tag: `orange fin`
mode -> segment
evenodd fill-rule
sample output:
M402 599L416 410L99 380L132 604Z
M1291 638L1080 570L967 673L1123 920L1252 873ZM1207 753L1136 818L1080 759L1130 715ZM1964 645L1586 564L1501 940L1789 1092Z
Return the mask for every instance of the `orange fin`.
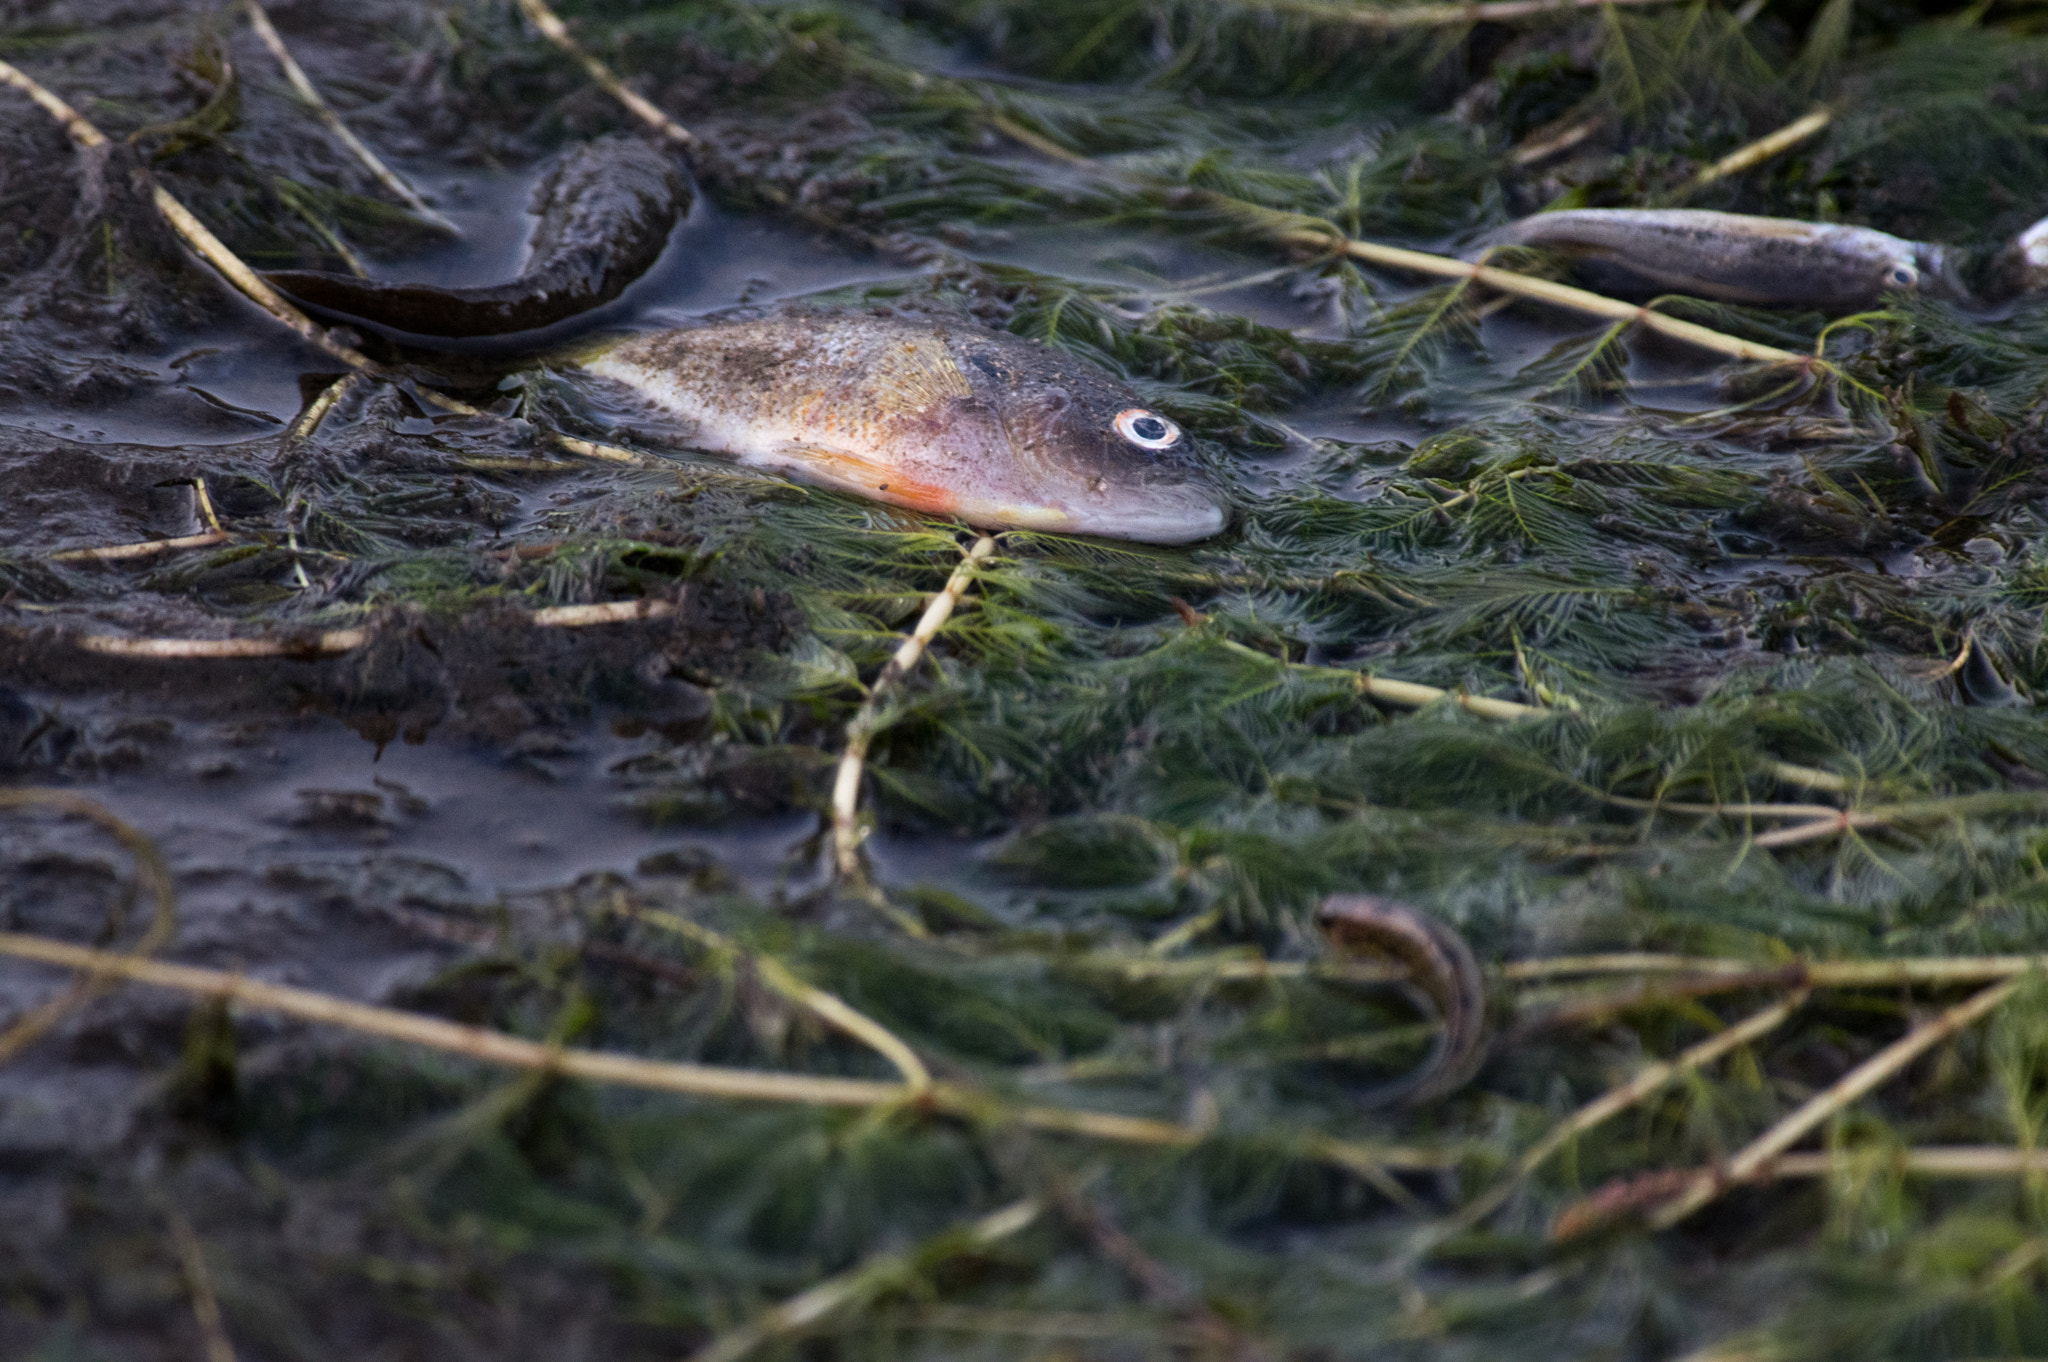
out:
M779 452L802 469L810 471L820 482L878 500L933 514L950 514L958 508L958 497L952 488L913 480L896 469L847 451L816 446L791 444Z

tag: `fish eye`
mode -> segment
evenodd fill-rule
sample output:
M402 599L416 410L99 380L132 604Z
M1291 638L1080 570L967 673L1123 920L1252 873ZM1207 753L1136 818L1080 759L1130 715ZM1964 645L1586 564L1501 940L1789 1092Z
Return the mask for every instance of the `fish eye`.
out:
M1133 408L1119 413L1114 422L1116 431L1131 443L1148 450L1162 450L1175 444L1181 437L1181 429L1171 420L1145 409Z
M1919 277L1918 272L1909 265L1897 265L1892 268L1887 276L1888 282L1896 287L1909 288L1917 285Z

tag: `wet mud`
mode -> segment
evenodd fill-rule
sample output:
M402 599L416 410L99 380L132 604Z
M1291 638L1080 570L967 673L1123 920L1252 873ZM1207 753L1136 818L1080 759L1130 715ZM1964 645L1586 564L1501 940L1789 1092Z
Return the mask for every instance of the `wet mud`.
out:
M120 109L85 106L118 140L81 155L53 124L10 95L0 134L0 529L0 782L82 789L161 846L179 891L175 958L380 1003L411 1004L460 962L556 941L573 952L595 936L605 894L803 896L820 883L810 853L825 758L769 760L713 733L714 694L788 647L802 624L787 595L707 573L659 506L606 511L606 479L582 472L527 482L454 468L453 457L530 453L518 429L444 430L392 392L343 404L316 447L280 453L279 437L307 400L336 378L332 361L275 328L187 254L150 207L141 169L206 210L232 248L263 270L333 270L342 263L311 223L337 212L381 276L403 278L449 248L383 197L289 97L244 27L182 9L56 4L9 12L10 31L57 35L27 57L52 86L123 90ZM346 1041L261 1022L230 1028L178 995L130 988L80 1008L0 1071L0 1271L8 1280L0 1353L50 1348L52 1320L78 1310L97 1349L137 1358L190 1356L197 1345L176 1264L157 1260L166 1205L189 1207L206 1239L242 1235L267 1266L262 1282L220 1282L231 1303L252 1291L289 1311L258 1357L287 1337L406 1356L561 1357L618 1335L612 1292L541 1267L458 1328L465 1344L329 1275L336 1255L367 1264L407 1237L348 1186L294 1200L290 1229L271 1222L261 1173L207 1149L240 1117L222 1079L348 1103L336 1086L365 1081ZM561 536L540 522L567 505L646 545L646 571L630 588L674 605L665 619L593 630L535 630L512 602L428 611L397 603L369 616L370 643L346 656L167 662L97 657L75 646L80 630L216 638L249 616L288 636L293 622L275 614L293 489L312 505L304 542L323 544L320 511L388 546L447 547L474 588L555 560ZM465 180L500 201L500 232L516 243L535 178L616 171L579 162L549 176L548 155L567 138L615 126L563 73L528 70L481 96L418 56L424 10L278 5L273 15L316 80L328 89L382 93L349 109L352 125L459 208ZM0 820L0 926L98 942L130 891L121 850L89 827L26 810ZM699 310L877 270L804 232L738 224L643 288L643 305ZM630 214L640 238L626 261L592 241L616 222L542 222L535 259L558 306L536 315L530 277L510 290L524 309L463 330L539 327L603 304L655 264L690 196L678 182ZM231 525L275 527L229 546L122 562L52 561L51 553L204 533L209 511ZM50 971L0 965L0 1013L21 1017L62 990ZM558 123L529 127L534 106L569 93ZM600 965L639 990L665 986L629 965ZM474 312L481 279L444 271Z
M1623 842L1599 782L1656 799L1764 796L1750 758L1829 763L1920 796L1898 764L1945 743L1941 780L1978 791L2037 790L2048 752L2032 726L2048 429L2012 358L1960 360L1933 313L1845 349L1865 388L1708 375L1699 353L1526 309L1460 312L1416 282L1248 245L1241 224L1201 217L1197 195L1138 209L984 117L882 67L910 51L932 88L981 74L1029 127L1168 163L1181 134L1126 132L1162 114L1138 88L1083 88L1087 120L1029 122L1033 90L1116 76L1087 52L1034 66L1034 25L730 13L620 17L615 49L648 95L701 135L691 189L641 158L630 250L579 254L610 226L584 219L553 235L534 192L576 147L633 132L603 94L494 5L276 4L272 15L349 120L462 229L459 240L396 207L275 76L232 11L107 0L20 5L0 15L5 52L76 101L115 141L81 154L24 100L0 91L0 784L86 793L161 847L179 893L174 960L547 1039L887 1078L876 1059L715 950L684 950L631 915L663 910L779 949L942 1056L948 1071L1160 1119L1283 1123L1178 1166L1203 1184L1151 1223L1162 1250L1192 1221L1266 1276L1227 1310L1279 1330L1292 1254L1335 1263L1318 1300L1357 1302L1395 1213L1363 1181L1290 1162L1301 1112L1348 1137L1447 1132L1459 1116L1377 1127L1353 1100L1403 1066L1315 1047L1416 1018L1370 992L1317 984L1262 1012L1251 988L1219 986L1193 1002L1137 975L1102 984L1077 962L1195 921L1229 949L1317 959L1308 906L1332 889L1420 897L1494 961L1512 949L1869 950L1956 902L1983 949L2036 949L2030 833L1937 852L1898 870L1760 853L1697 827ZM0 1354L152 1360L200 1355L188 1227L243 1357L481 1359L673 1356L873 1253L925 1242L1046 1155L936 1120L667 1105L514 1076L132 986L69 1010L38 1041L0 1057ZM1016 331L1113 370L1220 455L1242 516L1188 551L1021 540L963 641L942 643L875 751L871 861L909 922L981 934L956 955L830 891L828 791L848 722L870 679L956 561L949 527L679 457L672 469L548 463L541 430L634 440L630 415L581 407L486 333L533 327L544 352L596 332L770 314L798 300ZM1196 92L1164 122L1299 140L1261 174L1302 191L1312 151L1352 150L1379 178L1316 211L1420 245L1476 241L1487 217L1679 179L1681 166L1556 160L1474 189L1468 132L1409 149L1363 109L1319 131ZM0 929L132 946L147 916L121 848L89 824L31 808L0 813ZM343 389L310 436L289 433L345 375L235 294L172 239L150 205L143 169L306 300L405 335L345 334L410 376ZM1492 116L1518 134L1571 106L1593 59L1483 31L1404 90L1432 119ZM1512 696L1574 716L1555 749L1487 747L1477 724L1432 712L1426 739L1359 699L1355 673ZM1559 1074L1644 1049L1633 1030L1508 1058L1488 1072L1527 1114L1564 1101ZM1097 1307L1102 1242L1078 1219L1046 1234L1047 1300ZM80 638L256 639L282 656L174 661L95 653ZM1792 1057L1808 1090L1837 1076L1867 1018L1832 1014ZM1337 1325L1287 1355L1427 1351L1401 1302L1396 1340ZM57 971L0 962L0 1022L28 1015L65 986ZM560 270L560 308L507 304L528 243ZM1034 1269L994 1252L958 1264L958 1281L1003 1301ZM643 600L657 619L538 627L535 610ZM1810 348L1813 319L1713 313L1707 320ZM1401 1176L1402 1213L1455 1202L1446 1169ZM1866 186L1900 231L1951 229L1897 189ZM485 418L450 418L419 399L413 380L448 377ZM1551 1251L1529 1230L1501 1255L1514 1274ZM1728 1279L1701 1310L1739 1320L1746 1298ZM1403 196L1439 207L1413 223L1370 216ZM1570 1354L1577 1313L1529 1347ZM323 632L357 627L361 646L322 655ZM1185 1322L1172 1293L1142 1297L1158 1318Z

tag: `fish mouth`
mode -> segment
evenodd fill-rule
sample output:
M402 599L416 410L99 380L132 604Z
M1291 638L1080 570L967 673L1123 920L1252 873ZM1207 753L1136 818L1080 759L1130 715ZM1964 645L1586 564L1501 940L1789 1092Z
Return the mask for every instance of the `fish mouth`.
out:
M1155 544L1182 544L1208 538L1223 530L1229 515L1218 494L1187 484L1140 489L1087 504L1020 504L959 495L953 488L913 480L895 466L851 451L811 446L784 448L772 464L798 478L927 514L955 516L973 525L992 530L1020 529L1092 536Z
M1165 545L1185 544L1207 539L1222 531L1229 519L1229 510L1217 497L1191 489L1172 489L1106 506L1084 508L1005 505L961 508L966 519L993 527L1025 529Z
M1963 281L1962 272L1955 252L1938 244L1916 243L1912 253L1912 263L1919 274L1919 291L1934 297L1955 301L1968 301L1970 293Z

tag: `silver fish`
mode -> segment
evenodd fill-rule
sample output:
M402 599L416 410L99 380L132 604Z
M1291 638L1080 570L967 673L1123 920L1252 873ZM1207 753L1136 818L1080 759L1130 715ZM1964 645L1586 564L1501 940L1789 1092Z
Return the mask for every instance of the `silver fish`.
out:
M1194 457L1191 440L1169 418L1145 408L1133 392L1098 367L1027 339L957 323L846 313L801 313L764 320L721 322L605 343L573 357L582 370L622 385L674 432L675 441L805 481L988 528L1024 528L1168 544L1196 541L1218 533L1227 519L1223 500Z
M2043 218L2019 233L1998 257L1992 268L1994 295L2001 298L2038 293L2048 288L2048 218Z
M1843 311L1865 310L1879 303L1886 292L1913 292L1943 275L1939 250L1868 228L1698 210L1584 209L1537 214L1507 226L1493 241L1558 249L1634 283L1736 303Z

